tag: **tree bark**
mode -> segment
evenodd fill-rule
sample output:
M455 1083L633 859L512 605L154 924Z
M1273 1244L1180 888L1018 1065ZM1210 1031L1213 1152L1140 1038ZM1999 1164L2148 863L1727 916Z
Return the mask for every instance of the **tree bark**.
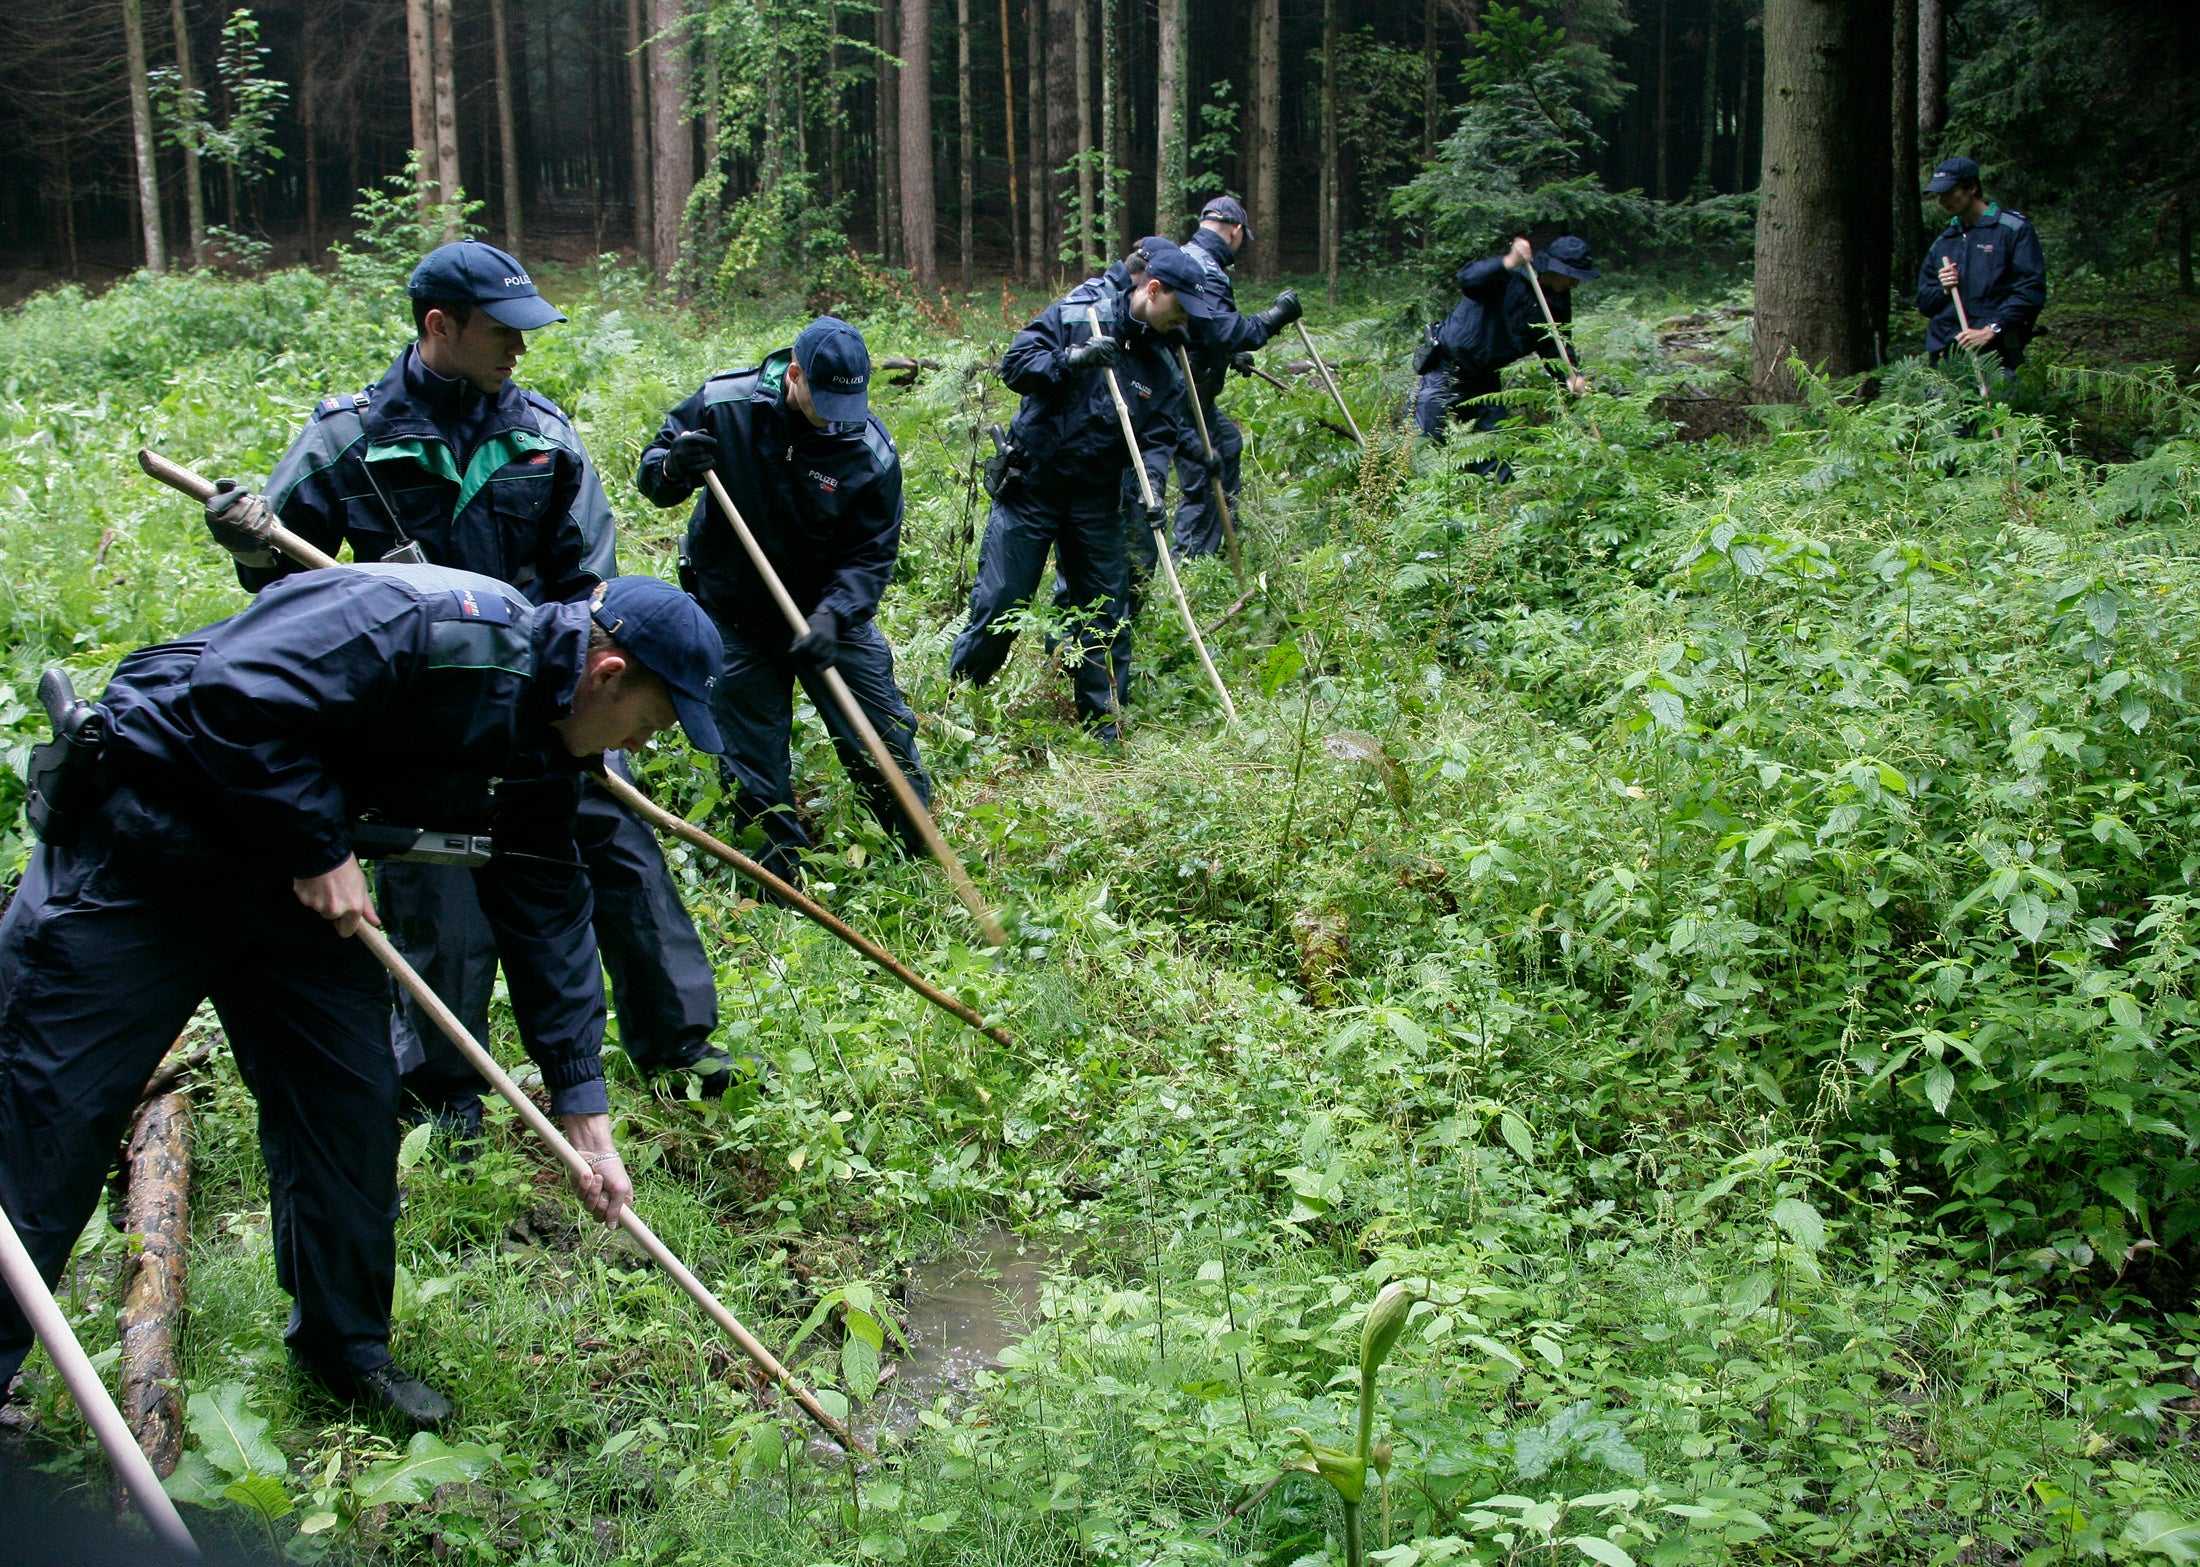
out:
M206 226L201 158L194 138L182 150L188 234L193 268L203 268L206 264ZM186 102L195 102L195 83L186 0L172 0L171 18L178 82Z
M1891 259L1896 276L1901 276L1919 260L1928 241L1920 217L1918 66L1919 44L1919 0L1892 0L1890 231L1895 250Z
M524 235L511 61L507 29L506 0L489 0L496 81L497 110L504 211L504 248L516 255L524 245Z
M1697 170L1690 193L1691 200L1704 200L1714 192L1716 140L1718 117L1718 46L1720 14L1715 0L1705 13L1705 43L1700 110L1701 124Z
M158 1475L169 1476L180 1459L184 1436L175 1336L186 1302L189 1213L191 1111L187 1094L172 1090L143 1102L135 1115L124 1161L126 1195L121 1228L140 1243L128 1259L118 1322L121 1351L119 1408Z
M1093 118L1090 7L1089 0L1075 0L1073 66L1075 73L1075 103L1077 144L1076 163L1078 218L1077 227L1079 264L1086 276L1098 271L1093 155L1095 148Z
M303 140L303 182L306 207L307 259L309 263L320 253L319 128L319 53L316 22L320 14L318 8L309 5L300 14L301 35L300 54L301 76L298 104Z
M1892 20L1889 0L1767 0L1764 13L1765 133L1756 252L1754 391L1761 400L1788 400L1797 394L1790 358L1841 377L1869 369L1881 359L1888 299L1889 139Z
M1669 29L1671 0L1659 0L1658 15L1656 102L1656 123L1654 132L1655 162L1655 193L1660 200L1671 199L1670 159L1671 125L1669 106L1670 70Z
M642 23L642 0L626 0L626 43L635 241L638 265L646 272L656 272L650 143L650 120L646 46Z
M1280 113L1280 0L1252 0L1252 76L1249 185L1251 226L1259 239L1252 251L1250 271L1262 281L1276 276L1281 259L1279 167Z
M900 187L899 68L896 0L883 0L875 14L879 48L885 58L879 64L876 85L878 90L876 144L879 185L880 252L890 265L900 263L904 257Z
M430 0L433 29L435 118L438 152L438 170L443 202L454 203L461 199L462 185L457 133L452 16L452 0ZM443 239L447 243L462 237L455 213L444 229Z
M938 286L931 122L931 49L929 0L900 0L901 69L899 100L901 206L904 243L913 282L928 293Z
M1156 114L1156 189L1154 233L1174 238L1186 214L1183 210L1187 168L1188 121L1185 91L1186 0L1159 0L1157 27Z
M1027 0L1026 59L1026 99L1029 175L1026 195L1028 231L1027 252L1027 281L1035 287L1042 282L1050 255L1048 215L1049 163L1048 94L1046 90L1046 42L1048 18L1046 0Z
M413 150L417 156L420 181L419 202L422 221L426 223L431 207L444 198L439 186L441 164L436 122L434 52L430 0L406 0L409 83Z
M1753 58L1752 33L1745 29L1740 36L1741 51L1736 112L1736 134L1734 151L1733 182L1735 191L1746 191L1756 188L1751 177L1759 171L1760 148L1758 157L1752 157L1752 143L1759 131L1759 125L1763 83L1761 59Z
M685 0L652 0L652 40L650 47L653 249L659 277L672 278L680 258L681 231L688 199L694 184L693 137L684 118L690 79Z
M1424 164L1433 158L1439 114L1439 63L1436 28L1437 14L1437 0L1424 0L1422 24L1423 34L1423 121L1421 157Z
M970 0L957 0L958 115L959 150L958 163L958 244L960 284L965 291L973 286L974 234L972 209L974 192L973 170L976 153L971 48Z
M142 15L141 0L122 0L130 110L136 169L136 178L146 270L158 275L166 272L166 256L162 225L157 156L155 148Z
M1917 86L1918 98L1918 132L1922 145L1920 162L1939 160L1940 140L1946 122L1947 50L1946 0L1918 0Z
M1019 189L1019 157L1012 46L1013 34L1008 0L1000 0L1000 36L1008 194L1007 225L1011 235L1012 257L1012 275L1022 277L1027 271L1027 238Z
M1100 137L1101 164L1098 173L1098 223L1103 256L1110 258L1128 249L1123 233L1120 195L1123 163L1121 134L1123 120L1117 109L1123 98L1118 0L1099 0L1101 13L1100 104L1101 114Z
M1342 213L1340 153L1338 127L1338 71L1342 29L1341 0L1324 0L1321 73L1321 147L1320 198L1321 266L1326 277L1328 302L1334 306L1338 297L1341 246L1340 229Z

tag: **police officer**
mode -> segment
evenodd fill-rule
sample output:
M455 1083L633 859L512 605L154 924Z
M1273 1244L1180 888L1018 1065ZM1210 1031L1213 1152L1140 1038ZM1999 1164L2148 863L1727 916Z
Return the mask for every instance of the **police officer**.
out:
M1462 300L1441 323L1430 327L1413 365L1419 375L1413 403L1414 420L1424 435L1442 445L1450 419L1471 417L1475 432L1490 431L1511 414L1500 404L1484 404L1455 415L1458 403L1498 392L1502 368L1533 352L1550 361L1563 362L1560 344L1544 319L1527 271L1532 268L1550 305L1552 318L1562 327L1572 323L1571 289L1598 277L1587 241L1569 234L1554 241L1547 251L1537 252L1527 238L1516 238L1503 256L1469 262L1455 276ZM1568 390L1578 396L1588 388L1578 370L1567 377ZM1483 463L1476 470L1503 476L1503 464Z
M1198 228L1182 248L1202 268L1217 310L1190 333L1193 381L1220 466L1223 489L1234 509L1239 492L1243 432L1216 404L1228 369L1250 373L1250 355L1303 315L1295 290L1280 291L1269 310L1246 316L1237 310L1229 269L1254 237L1243 205L1226 194L1205 204ZM1216 554L1225 542L1220 515L1212 503L1211 481L1197 427L1188 414L1175 443L1180 494L1172 545L1181 557Z
M153 1067L202 999L211 998L258 1111L277 1279L293 1302L285 1340L298 1363L340 1395L427 1429L450 1416L449 1400L392 1364L388 1346L395 1254L398 1077L389 1042L390 982L370 952L343 937L379 919L354 849L362 819L493 836L495 854L471 875L503 956L521 1032L567 1135L594 1167L580 1193L607 1223L632 1193L612 1140L600 1060L604 1012L589 889L572 845L579 779L609 748L638 746L678 719L697 749L716 751L704 690L720 653L714 627L692 600L654 577L612 578L588 600L534 606L516 586L441 567L379 564L306 573L272 585L238 616L122 659L97 710L102 749L46 831L0 926L0 1199L48 1282L57 1278L96 1203L119 1136ZM0 1290L0 1387L14 1377L32 1341L24 1316Z
M1927 345L1929 359L1936 364L1952 347L1999 356L1999 377L2007 381L2021 363L2046 297L2046 268L2038 236L2026 216L1984 198L1979 164L1961 155L1941 161L1925 188L1951 220L1934 241L1920 265L1916 308L1928 318ZM1970 328L1963 331L1952 290L1960 289Z
M789 754L793 684L798 678L827 727L838 755L867 806L912 854L925 848L821 677L833 666L898 760L917 798L929 805L931 785L919 759L914 715L896 684L892 650L874 618L897 558L903 513L902 475L897 448L866 405L871 363L863 337L845 321L825 315L757 367L716 375L670 413L642 457L636 485L660 508L681 504L715 471L808 625L797 638L725 516L707 491L698 496L687 534L683 571L722 632L727 659L712 702L727 749L720 761L740 825L759 824L766 839L763 861L788 880L800 879L799 854L810 842L793 809Z
M603 487L570 422L552 401L511 381L529 331L567 319L542 298L516 258L485 243L442 245L418 265L408 286L418 336L373 387L323 400L257 499L232 487L208 504L208 527L238 557L240 581L254 591L298 568L267 550L249 525L259 505L329 554L348 541L354 561L417 560L481 573L517 585L533 603L571 601L617 573L612 517ZM726 1087L730 1061L709 1042L719 1020L714 974L653 835L595 783L583 790L578 839L594 891L598 937L616 1000L622 1048L644 1073L696 1072L706 1093ZM467 877L449 866L405 865L383 868L377 887L399 947L477 1035L485 1035L499 954ZM433 1115L463 1139L479 1134L481 1082L412 1001L404 998L393 1027L410 1106ZM607 765L629 778L623 757Z
M1014 339L1001 364L1003 380L1023 397L1003 453L987 474L992 501L970 602L970 620L950 652L950 676L984 684L999 672L1016 634L1000 624L1038 588L1051 548L1075 606L1097 616L1095 631L1074 634L1076 706L1104 743L1114 742L1130 643L1127 615L1129 583L1118 497L1131 462L1105 371L1113 367L1142 449L1167 442L1180 417L1181 383L1167 338L1189 321L1209 318L1216 307L1204 272L1171 241L1154 236L1142 241L1123 271L1088 279L1033 320ZM1149 531L1162 521L1159 506L1142 522Z

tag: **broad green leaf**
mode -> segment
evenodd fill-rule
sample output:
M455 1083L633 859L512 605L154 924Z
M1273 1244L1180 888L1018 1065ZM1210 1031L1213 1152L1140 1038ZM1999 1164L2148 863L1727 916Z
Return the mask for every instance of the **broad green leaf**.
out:
M1526 1370L1525 1363L1518 1355L1495 1340L1479 1334L1466 1334L1466 1341L1493 1358L1499 1360L1517 1370Z
M475 1481L489 1472L496 1460L488 1449L472 1442L449 1446L431 1432L415 1433L401 1458L369 1467L354 1480L353 1496L361 1507L389 1504L411 1504L429 1500L438 1485Z
M862 1340L874 1351L883 1350L884 1334L879 1322L868 1307L860 1307L851 1299L844 1308L843 1325L849 1337Z
M282 1475L288 1472L288 1459L268 1437L269 1421L246 1407L246 1388L242 1383L230 1382L192 1394L187 1404L186 1425L199 1438L205 1458L233 1480L256 1474Z
M869 1558L883 1560L904 1560L908 1554L907 1544L898 1535L886 1530L871 1530L862 1536L859 1546L860 1554Z
M878 1349L868 1340L852 1335L844 1340L841 1351L842 1373L849 1393L859 1400L868 1401L875 1395L879 1381L880 1365Z
M219 1498L230 1479L206 1459L202 1452L194 1449L184 1453L175 1470L163 1483L163 1488L173 1500L211 1508Z
M602 1444L596 1456L599 1462L618 1456L634 1445L643 1435L639 1428L628 1428L615 1433Z
M1566 1543L1603 1567L1635 1567L1634 1558L1626 1551L1608 1539L1595 1536L1575 1536L1567 1539Z
M1500 1132L1504 1140L1523 1161L1533 1163L1535 1155L1532 1133L1526 1122L1514 1112L1507 1110L1501 1114L1499 1124Z
M785 1443L781 1430L775 1422L769 1422L757 1428L749 1440L749 1461L756 1471L776 1471L784 1461Z
M914 1520L915 1527L928 1533L944 1533L950 1531L959 1520L961 1513L960 1509L951 1509L946 1511L923 1516Z
M1953 1072L1945 1065L1936 1065L1925 1072L1923 1084L1927 1099L1936 1113L1945 1115L1956 1086Z
M267 1524L288 1516L295 1509L279 1478L269 1474L255 1474L229 1483L221 1493L223 1500L252 1510Z
M2188 1523L2168 1512L2150 1509L2135 1514L2124 1530L2120 1540L2135 1549L2166 1557L2173 1562L2182 1564L2200 1561L2200 1524Z
M1263 662L1258 678L1259 684L1264 696L1271 698L1303 668L1304 656L1296 640L1288 639L1277 644Z
M425 1120L407 1133L400 1145L397 1158L397 1165L400 1170L410 1170L417 1166L425 1156L434 1130L434 1122Z
M1781 1229L1794 1244L1814 1254L1823 1249L1826 1239L1823 1219L1813 1205L1798 1198L1788 1197L1775 1204L1770 1215L1773 1223Z
M2143 1218L2136 1174L2129 1168L2118 1168L2103 1174L2099 1179L2100 1188L2136 1218Z
M1555 1369L1562 1369L1564 1364L1564 1353L1562 1347L1552 1339L1539 1334L1532 1336L1529 1342L1532 1349Z
M2011 897L2007 910L2012 927L2028 941L2037 943L2043 933L2049 918L2049 906L2036 894L2025 892Z

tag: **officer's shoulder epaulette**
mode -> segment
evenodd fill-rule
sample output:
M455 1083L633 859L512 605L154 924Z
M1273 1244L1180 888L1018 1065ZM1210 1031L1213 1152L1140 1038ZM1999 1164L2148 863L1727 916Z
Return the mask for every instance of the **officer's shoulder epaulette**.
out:
M534 416L538 432L576 452L580 451L578 436L564 410L550 398L533 390L521 389L521 396Z
M876 416L869 416L865 421L862 431L862 441L882 472L891 470L899 464L898 454L890 435Z
M371 394L365 391L333 395L320 401L315 407L312 418L316 422L344 413L363 414L371 404Z
M2016 229L2031 227L2028 215L2003 207L1998 214L1997 221L2000 226Z
M753 366L715 374L707 379L702 390L702 400L705 405L753 400L762 374L762 366Z

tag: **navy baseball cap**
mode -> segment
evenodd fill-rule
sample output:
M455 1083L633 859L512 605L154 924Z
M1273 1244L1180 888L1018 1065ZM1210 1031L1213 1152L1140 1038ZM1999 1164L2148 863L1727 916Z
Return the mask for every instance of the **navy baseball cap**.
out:
M473 303L504 326L525 332L569 319L542 298L521 263L507 252L479 241L460 241L437 247L415 267L408 284L408 294L414 299Z
M1980 165L1970 157L1956 156L1944 160L1939 163L1925 189L1925 194L1936 195L1948 192L1964 181L1979 181L1981 177Z
M867 388L873 367L863 337L853 326L835 316L821 316L804 329L794 342L793 356L809 383L811 398L818 414L831 422L863 422L867 417Z
M1533 264L1539 273L1554 273L1584 282L1596 280L1601 274L1591 263L1591 250L1588 242L1577 236L1567 235L1554 240L1548 250L1537 255Z
M1203 207L1199 215L1202 221L1210 219L1242 225L1245 231L1244 238L1249 244L1253 238L1253 233L1246 210L1236 198L1223 194L1212 199Z
M681 725L695 749L715 756L724 749L710 712L708 697L725 661L722 638L711 618L689 594L661 579L643 574L609 578L598 585L589 601L594 622L623 649L667 684Z
M1200 265L1173 242L1161 236L1149 236L1139 242L1133 260L1134 267L1138 254L1144 257L1144 271L1174 291L1179 301L1194 319L1212 319L1219 312L1217 302L1207 290L1207 275Z

